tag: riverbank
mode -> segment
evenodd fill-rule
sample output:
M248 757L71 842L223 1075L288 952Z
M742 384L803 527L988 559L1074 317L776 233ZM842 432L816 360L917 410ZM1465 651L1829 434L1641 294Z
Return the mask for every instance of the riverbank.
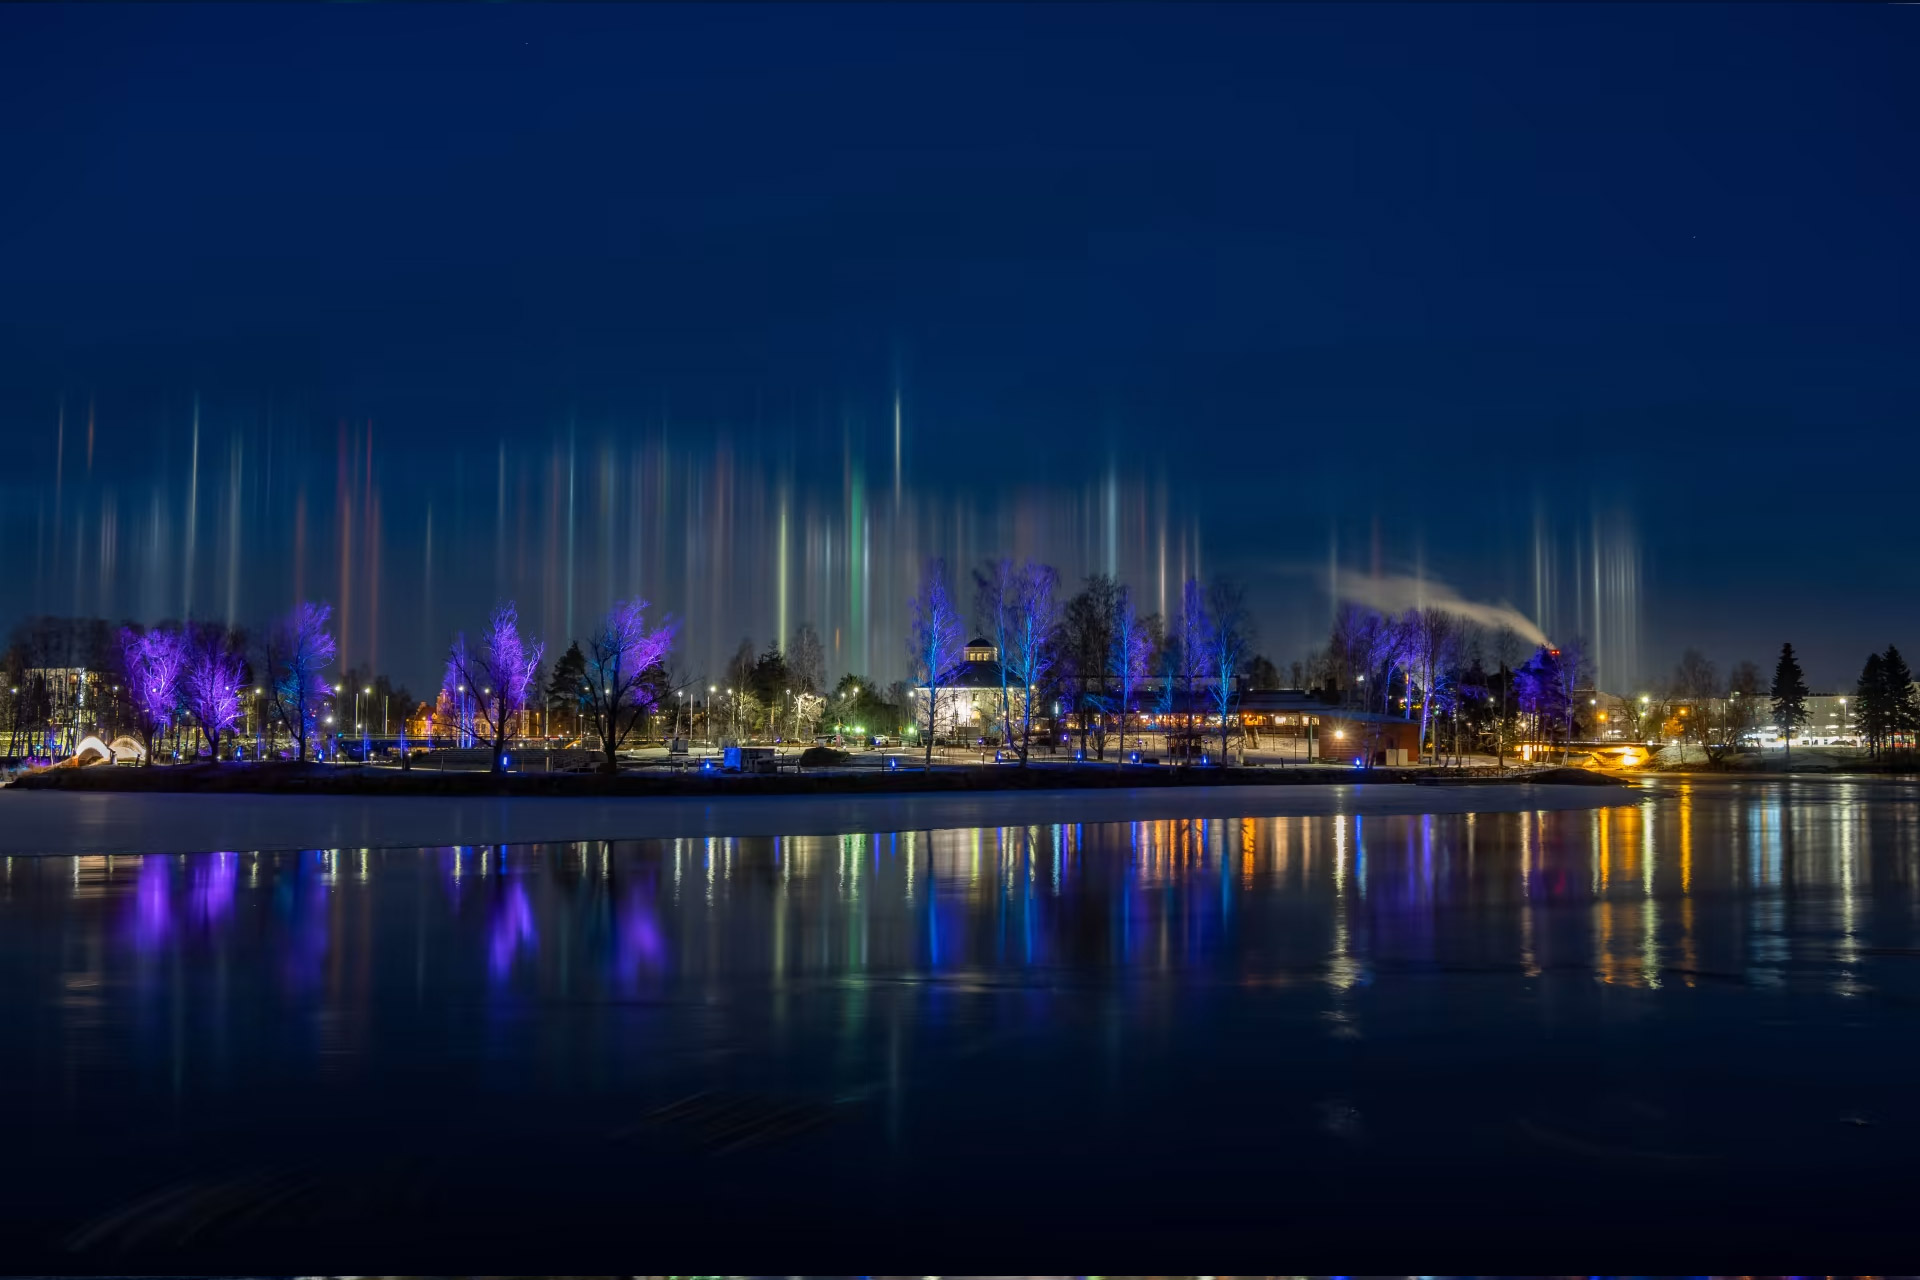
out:
M767 775L728 774L720 771L591 773L490 773L286 763L60 769L22 776L11 783L14 790L100 794L104 793L224 795L356 795L390 797L752 797L977 792L1156 790L1228 787L1283 787L1426 782L1447 785L1496 785L1525 782L1617 787L1619 780L1581 769L1536 770L1503 778L1456 778L1421 769L1269 768L1180 768L1086 764L1013 766L937 766L931 770L835 769Z

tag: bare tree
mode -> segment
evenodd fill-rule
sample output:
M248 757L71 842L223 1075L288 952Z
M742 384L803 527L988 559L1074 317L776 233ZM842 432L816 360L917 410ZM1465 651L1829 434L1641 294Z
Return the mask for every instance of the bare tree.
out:
M643 717L656 708L668 680L664 670L677 628L670 619L651 631L645 624L646 601L637 598L615 603L588 640L584 698L606 758L601 767L607 774L618 771L617 752ZM751 655L751 643L743 645Z
M999 712L1003 741L1011 746L1014 737L1011 689L1014 682L1013 635L1022 573L1009 558L1002 557L974 573L976 592L975 612L979 624L994 646L1000 686Z
M1669 689L1670 697L1683 704L1677 711L1683 721L1682 738L1695 740L1704 748L1709 745L1711 726L1709 714L1712 700L1719 695L1719 681L1716 666L1697 649L1688 646L1675 668Z
M129 702L133 708L145 751L145 764L152 765L155 738L175 721L182 699L182 682L189 658L184 637L178 632L161 626L142 633L129 628L121 632L124 662L128 685Z
M1036 701L1047 695L1058 657L1052 641L1059 622L1055 596L1059 577L1052 567L1027 560L1015 576L1008 602L1008 644L1002 651L1003 657L1010 656L1005 675L1025 693L1021 701L1019 760L1023 768L1028 762Z
M1059 645L1073 683L1074 700L1080 724L1081 749L1084 753L1091 736L1096 758L1104 759L1106 716L1112 700L1109 666L1118 584L1110 575L1098 573L1087 576L1082 589L1067 602L1062 612Z
M444 688L464 687L468 705L478 708L477 723L490 747L490 772L499 773L505 768L507 742L516 720L527 708L545 646L520 634L516 606L510 600L495 608L477 653L469 650L463 633L456 636L450 648Z
M1410 610L1402 617L1401 630L1404 657L1410 674L1419 680L1421 697L1420 746L1423 758L1426 753L1437 681L1454 638L1456 629L1454 616L1432 606Z
M925 765L930 769L937 726L941 682L961 658L963 652L959 618L949 595L945 562L937 558L927 561L920 592L913 602L910 655L915 675L923 681L928 693L925 744Z
M819 634L811 622L802 622L793 631L786 657L793 688L797 691L818 696L825 693L825 668L823 648Z
M1126 756L1126 727L1136 690L1146 678L1155 647L1149 624L1135 610L1128 587L1122 586L1117 590L1108 668L1119 687L1120 734L1116 765L1122 764Z
M1206 652L1209 671L1209 685L1214 709L1219 719L1221 764L1228 763L1230 720L1238 700L1237 677L1254 639L1252 618L1245 604L1243 588L1223 577L1214 581L1208 592L1208 613L1210 622Z
M1765 687L1758 665L1750 660L1743 660L1733 666L1728 679L1728 735L1734 742L1738 742L1741 735L1755 724Z
M1376 613L1369 621L1363 634L1367 647L1370 672L1373 676L1382 714L1391 714L1391 680L1395 671L1402 668L1404 641L1403 630L1398 620ZM1368 703L1370 707L1373 694L1369 694Z
M1185 695L1186 715L1184 754L1191 751L1195 737L1194 718L1201 684L1208 675L1212 625L1207 609L1205 593L1197 579L1189 578L1183 585L1175 669Z
M1575 691L1591 680L1591 666L1584 637L1574 637L1555 652L1556 662L1553 667L1557 695L1564 720L1564 732L1562 740L1562 764L1567 761L1574 729L1575 711Z
M309 737L315 733L331 689L320 676L335 656L336 645L328 629L331 606L309 602L300 604L270 630L264 654L274 713L297 743L297 760L307 760Z
M1501 701L1496 730L1496 767L1503 769L1505 737L1510 715L1508 701L1512 689L1514 669L1525 653L1521 640L1511 626L1502 625L1493 632L1491 643L1492 655L1498 665L1498 682Z
M1351 702L1356 691L1360 696L1362 710L1368 709L1366 678L1373 674L1378 661L1378 640L1385 621L1377 611L1352 603L1343 603L1335 613L1324 658L1324 670L1329 682L1339 687L1343 693L1343 704Z
M189 655L183 688L185 706L191 711L212 758L218 759L220 736L236 727L241 715L241 687L245 677L244 663L237 651L244 644L235 644L237 637L221 626L206 625L189 628Z

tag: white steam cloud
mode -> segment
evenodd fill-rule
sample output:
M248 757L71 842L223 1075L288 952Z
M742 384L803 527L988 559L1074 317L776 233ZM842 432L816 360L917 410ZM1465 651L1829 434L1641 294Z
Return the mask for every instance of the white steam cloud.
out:
M1522 639L1534 645L1550 645L1548 638L1532 620L1511 605L1478 603L1466 600L1451 588L1432 579L1400 575L1363 576L1342 574L1331 587L1337 599L1368 607L1385 614L1397 614L1413 608L1437 608L1451 615L1492 628L1508 627Z

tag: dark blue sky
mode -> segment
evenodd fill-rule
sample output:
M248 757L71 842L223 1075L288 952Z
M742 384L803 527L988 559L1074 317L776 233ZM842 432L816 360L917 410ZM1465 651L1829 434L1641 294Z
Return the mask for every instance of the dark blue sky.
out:
M1291 607L1287 573L1379 536L1382 558L1524 606L1532 526L1590 530L1597 513L1631 532L1641 567L1645 665L1657 673L1693 638L1723 661L1765 657L1790 633L1829 684L1890 638L1920 649L1920 580L1908 536L1920 402L1919 7L867 7L9 7L0 11L0 410L26 461L4 483L16 542L54 465L48 434L58 398L96 398L117 446L99 467L151 468L151 439L175 442L194 393L238 421L273 405L328 465L341 418L385 423L398 466L428 467L456 446L549 434L568 421L723 424L809 482L838 483L849 420L870 434L902 387L916 480L988 495L1015 477L1067 490L1119 465L1199 511L1211 560L1256 582L1276 657L1305 643L1325 605ZM59 604L17 580L0 612Z

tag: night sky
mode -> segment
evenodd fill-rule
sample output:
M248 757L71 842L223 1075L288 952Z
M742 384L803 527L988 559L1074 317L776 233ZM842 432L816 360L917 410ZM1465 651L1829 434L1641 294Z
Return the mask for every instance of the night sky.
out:
M0 425L10 448L0 483L0 627L31 611L261 619L301 592L345 606L347 653L430 685L447 635L511 593L557 644L614 594L638 590L686 620L688 675L803 619L830 633L837 668L900 675L899 613L921 556L1034 552L1074 574L1112 566L1157 602L1183 568L1241 576L1260 607L1261 648L1285 664L1320 639L1330 573L1425 574L1476 600L1508 601L1554 633L1606 636L1602 682L1624 687L1663 676L1689 642L1725 665L1796 642L1818 687L1849 681L1869 647L1920 644L1920 579L1911 532L1920 375L1920 7L986 7L0 8Z

